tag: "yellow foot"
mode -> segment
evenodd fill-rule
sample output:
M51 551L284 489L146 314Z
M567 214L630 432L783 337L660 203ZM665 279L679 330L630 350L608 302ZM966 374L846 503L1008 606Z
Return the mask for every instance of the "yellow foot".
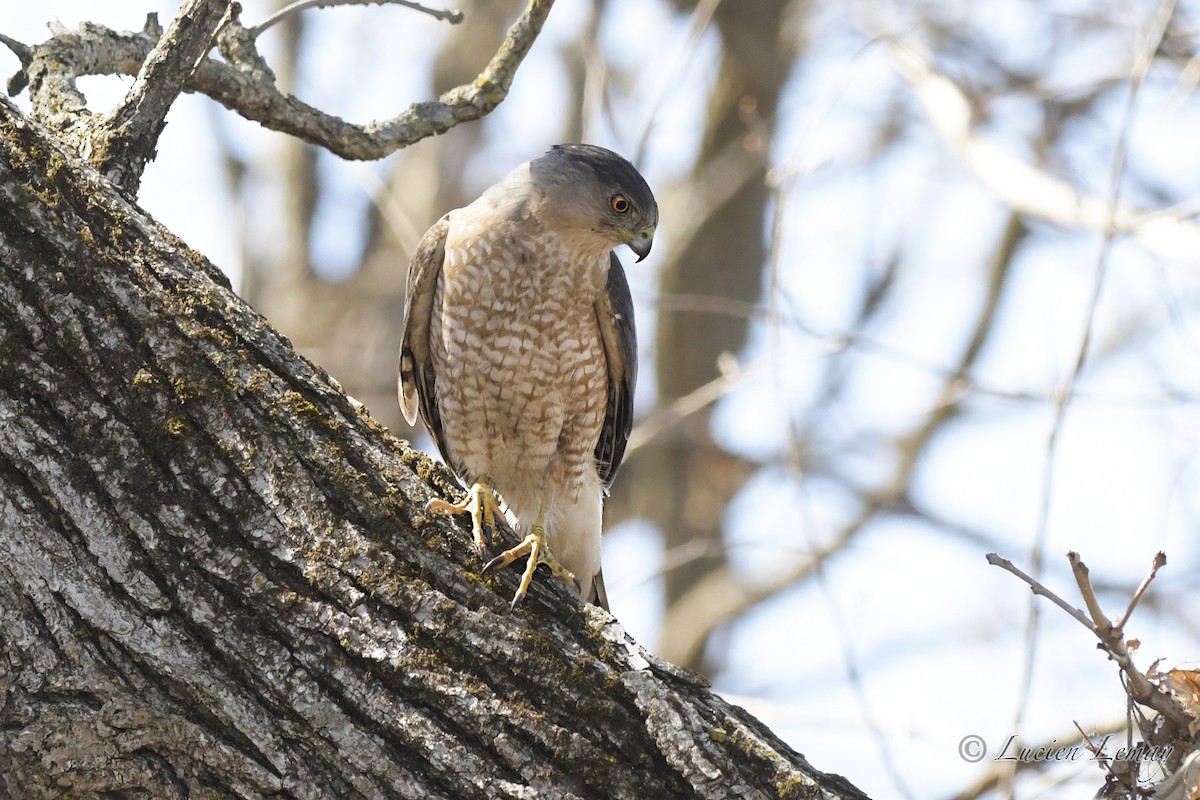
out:
M472 532L476 548L482 554L490 543L495 527L495 516L498 506L496 498L489 484L485 480L472 485L463 500L458 503L451 503L439 498L430 499L426 506L426 511L431 512L455 514L469 513L472 518Z
M528 561L510 608L515 608L526 595L538 564L544 563L551 567L552 571L561 578L575 585L575 577L571 572L559 565L546 544L543 526L539 521L522 542L492 559L483 569L484 573L496 569L504 569L523 556L528 556Z

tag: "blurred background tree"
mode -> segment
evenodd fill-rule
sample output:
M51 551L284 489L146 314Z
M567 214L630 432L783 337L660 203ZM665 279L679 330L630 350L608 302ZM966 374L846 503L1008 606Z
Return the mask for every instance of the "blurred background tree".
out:
M395 432L424 441L402 423L393 394L406 263L423 230L513 167L558 141L589 140L633 158L659 194L663 221L652 258L629 270L642 340L639 424L609 505L605 565L614 614L665 657L705 673L813 759L879 796L1032 796L1048 785L1076 796L1102 779L1093 762L1014 767L992 759L1013 733L1029 745L1122 725L1124 696L1114 670L1069 619L1041 613L1018 582L983 561L995 549L1054 585L1071 585L1062 551L1083 552L1103 603L1122 609L1159 549L1171 558L1132 622L1143 664L1195 660L1200 648L1197 442L1200 438L1200 225L1200 104L1195 2L1088 0L882 3L805 0L562 0L499 112L375 164L348 163L284 136L266 132L198 97L176 107L140 198L160 219L233 273L247 299ZM476 75L522 4L513 0L465 0L457 27L397 7L351 7L294 15L263 37L282 86L319 106L360 122ZM61 0L21 16L31 31L48 16L140 28L141 7L121 12ZM960 756L959 741L978 734L992 751L979 763ZM246 20L268 15L269 5L247 1ZM121 89L96 80L88 98Z

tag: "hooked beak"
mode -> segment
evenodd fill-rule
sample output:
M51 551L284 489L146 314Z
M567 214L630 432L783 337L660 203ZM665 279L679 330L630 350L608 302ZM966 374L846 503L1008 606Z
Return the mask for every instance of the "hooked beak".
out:
M640 257L636 261L641 262L651 252L654 230L649 230L629 239L627 243L631 250Z

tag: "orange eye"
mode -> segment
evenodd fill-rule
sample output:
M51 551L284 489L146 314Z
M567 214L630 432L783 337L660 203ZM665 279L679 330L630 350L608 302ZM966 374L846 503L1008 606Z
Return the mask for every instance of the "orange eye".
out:
M620 194L616 194L610 200L610 206L613 211L618 214L623 214L628 212L631 210L632 206L629 200L624 196Z

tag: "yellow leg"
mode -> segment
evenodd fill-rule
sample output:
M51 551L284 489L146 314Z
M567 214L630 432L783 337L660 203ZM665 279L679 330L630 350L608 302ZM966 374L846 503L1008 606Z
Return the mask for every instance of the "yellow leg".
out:
M511 605L515 609L516 605L526 596L534 574L539 563L546 563L556 575L574 584L575 576L559 564L548 547L545 540L544 518L547 500L543 500L537 519L532 530L522 542L492 559L483 569L484 573L494 569L504 569L523 556L528 556L528 562Z
M482 553L489 544L495 529L495 516L498 506L495 495L488 480L483 479L471 485L466 496L458 503L451 503L439 498L430 499L426 506L426 511L431 512L455 514L470 513L472 520L472 530L475 546Z

